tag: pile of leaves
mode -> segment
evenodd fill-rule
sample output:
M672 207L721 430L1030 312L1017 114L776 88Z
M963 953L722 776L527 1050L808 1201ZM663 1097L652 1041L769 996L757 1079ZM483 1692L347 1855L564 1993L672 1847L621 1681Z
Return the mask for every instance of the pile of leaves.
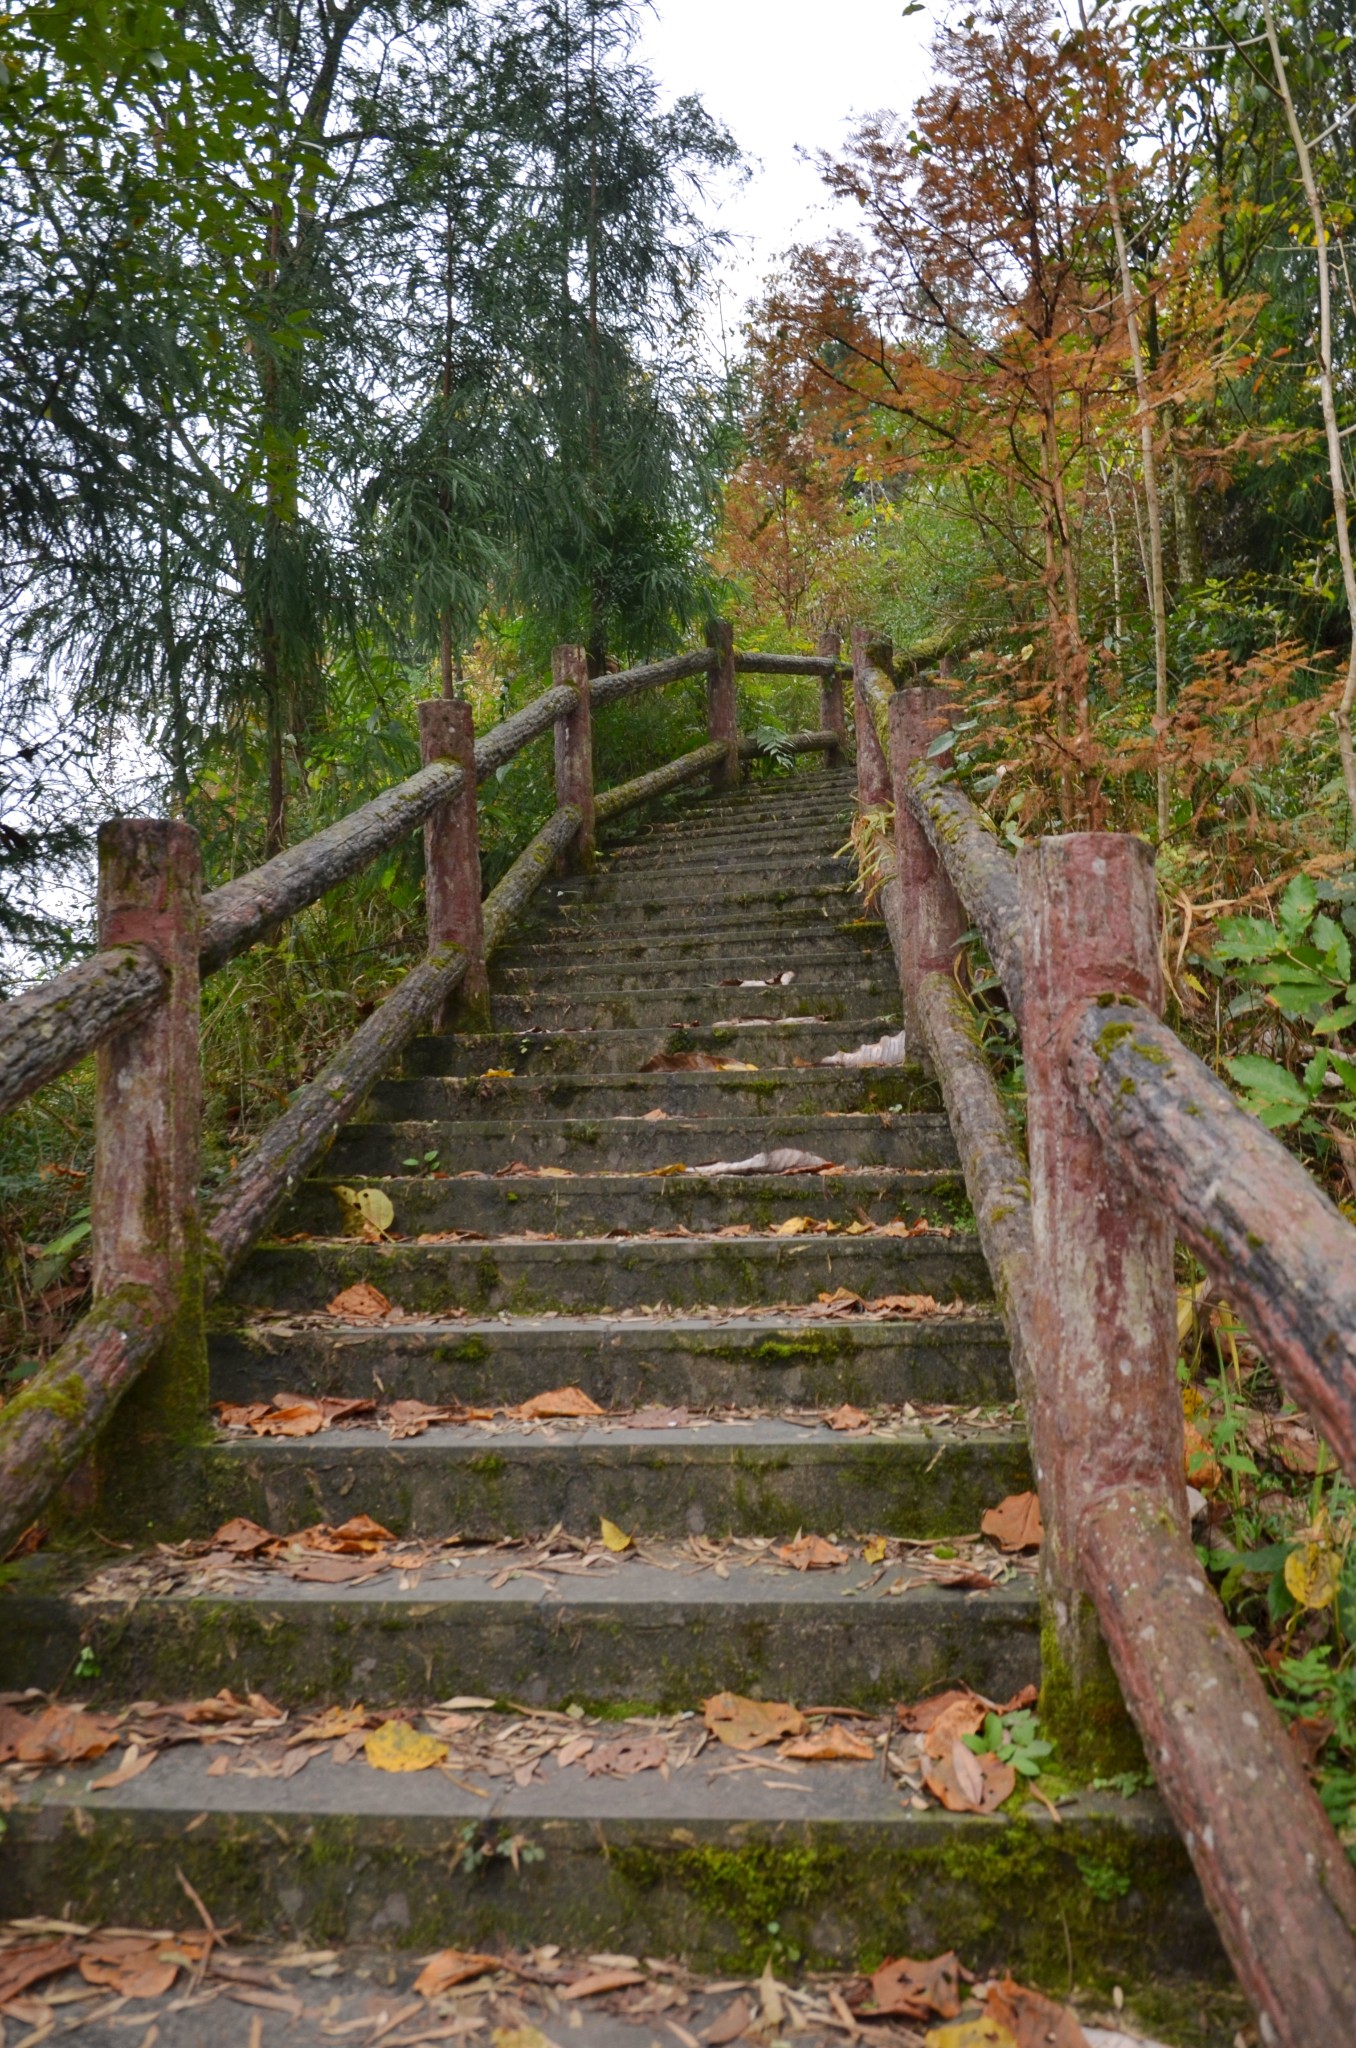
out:
M987 1318L993 1312L987 1306L956 1299L943 1304L929 1294L891 1294L869 1299L841 1285L831 1290L820 1290L813 1302L777 1302L745 1306L730 1304L672 1307L663 1302L613 1311L615 1318L638 1320L681 1317L711 1320L796 1318L814 1320L838 1320L865 1314L889 1321L947 1318ZM469 1311L454 1306L435 1311L410 1312L398 1307L374 1284L362 1280L341 1290L321 1311L304 1312L259 1310L251 1320L279 1331L332 1327L335 1321L348 1325L382 1323L433 1324L472 1321ZM544 1312L531 1318L534 1322L571 1319L566 1316Z

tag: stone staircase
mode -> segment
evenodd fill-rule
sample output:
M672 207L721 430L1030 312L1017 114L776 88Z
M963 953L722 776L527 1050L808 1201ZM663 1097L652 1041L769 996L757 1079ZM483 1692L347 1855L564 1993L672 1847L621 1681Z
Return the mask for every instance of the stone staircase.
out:
M821 770L688 799L603 852L595 875L549 883L517 942L494 961L492 1029L419 1042L239 1275L211 1343L214 1399L238 1404L291 1395L496 1407L574 1385L606 1413L580 1421L445 1423L397 1440L375 1420L294 1439L221 1431L184 1476L166 1474L166 1537L205 1536L234 1516L283 1534L364 1514L435 1561L335 1585L263 1573L208 1591L157 1580L157 1553L50 1551L11 1568L1 1607L0 1684L55 1687L95 1705L255 1692L286 1708L421 1708L459 1696L615 1734L622 1718L686 1713L718 1691L880 1715L950 1681L1002 1701L1040 1677L1037 1603L1029 1571L982 1592L910 1577L906 1552L868 1563L862 1540L968 1538L986 1508L1031 1483L1003 1338L936 1089L918 1067L852 1070L817 1062L899 1028L897 977L883 926L862 914L842 857L853 794L846 774ZM70 1911L132 1924L182 1919L181 1869L224 1923L312 1938L430 1948L505 1940L759 1964L767 1953L843 1962L957 1946L969 1961L1103 1979L1211 1972L1218 1955L1184 1856L1153 1799L1096 1788L990 1819L912 1799L884 1763L752 1768L712 1743L682 1769L617 1777L559 1768L487 1782L432 1770L399 1776L322 1757L295 1776L208 1775L209 1754L184 1743L127 1784L92 1794L83 1765L19 1786L0 1863L0 1912ZM336 1187L390 1197L391 1241L342 1237ZM804 1532L839 1540L849 1562L796 1572L755 1542ZM700 1168L783 1147L812 1152L843 1172L710 1174ZM835 1289L862 1298L933 1296L943 1314L825 1313ZM359 1282L381 1291L399 1314L358 1320L326 1306ZM645 1069L656 1057L689 1052L741 1061L743 1069ZM833 1429L824 1417L844 1402L871 1413L872 1426ZM628 1554L597 1554L604 1517L635 1541ZM794 1218L840 1227L777 1235ZM861 1226L930 1223L913 1237ZM541 1568L570 1549L588 1568Z

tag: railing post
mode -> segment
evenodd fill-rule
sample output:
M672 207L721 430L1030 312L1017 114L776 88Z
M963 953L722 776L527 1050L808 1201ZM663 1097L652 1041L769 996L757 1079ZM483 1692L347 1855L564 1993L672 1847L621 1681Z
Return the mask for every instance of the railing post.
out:
M554 685L572 685L577 691L576 708L557 720L555 727L555 778L557 806L577 805L583 818L576 839L561 863L561 872L591 870L595 856L595 820L591 715L587 654L582 646L564 644L555 646L552 656L552 675Z
M860 685L868 668L880 671L888 685L893 686L893 650L891 641L873 635L870 629L858 627L852 632L852 658L854 689L854 719L857 759L858 803L863 810L879 807L891 802L892 790L888 765L877 734L866 692Z
M438 760L454 760L464 771L460 792L426 819L424 831L427 940L430 951L451 941L461 947L468 963L462 981L432 1025L436 1031L452 1028L489 1029L490 1005L483 939L473 720L472 707L464 701L439 698L421 701L418 706L421 758L425 767Z
M951 724L955 700L951 692L935 688L903 688L892 699L889 707L890 771L895 800L895 844L899 902L898 960L908 1043L920 1050L923 1042L914 1000L923 975L933 970L952 975L957 945L970 922L943 866L903 797L911 764L927 756L934 739Z
M826 767L833 768L841 765L846 744L843 684L841 676L836 673L820 681L820 730L836 732L839 736L839 744L825 752L824 761ZM841 655L841 637L837 630L826 630L818 639L817 654L837 664Z
M209 1425L202 1233L199 1209L201 1102L199 958L202 903L198 835L183 821L118 818L102 824L98 836L98 945L141 944L159 956L169 977L165 998L148 1016L106 1042L96 1053L94 1164L91 1189L92 1284L96 1300L129 1285L149 1290L165 1321L165 1336L158 1355L120 1405L97 1455L101 1502L139 1520L165 1501L170 1481L165 1454L203 1437Z
M710 620L707 625L705 638L713 657L708 679L708 735L710 742L723 742L727 749L725 760L712 771L713 787L730 789L739 783L737 692L732 623L721 620Z
M1029 1419L1046 1531L1042 1552L1044 1626L1042 1714L1070 1764L1107 1768L1139 1753L1080 1569L1080 1524L1087 1508L1118 1486L1151 1488L1183 1533L1187 1531L1182 1412L1177 1379L1173 1228L1165 1209L1138 1196L1079 1107L1067 1066L1072 1028L1088 1003L1107 993L1133 997L1158 1012L1162 998L1153 853L1134 836L1086 833L1039 840L1019 855L1021 940L1024 956L1023 1036L1036 1285L1029 1348L1037 1383L1037 1413Z

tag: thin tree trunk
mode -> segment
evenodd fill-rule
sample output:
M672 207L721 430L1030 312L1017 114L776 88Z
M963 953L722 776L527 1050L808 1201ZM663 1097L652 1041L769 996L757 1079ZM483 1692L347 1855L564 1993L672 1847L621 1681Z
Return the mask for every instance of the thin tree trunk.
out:
M1277 83L1298 163L1300 176L1313 227L1318 271L1320 328L1317 368L1321 405L1325 429L1337 541L1352 642L1343 690L1334 715L1345 789L1352 818L1356 824L1356 754L1352 738L1352 710L1356 700L1356 576L1348 520L1348 501L1340 432L1337 419L1333 375L1331 287L1328 237L1323 207L1310 152L1299 121L1277 33L1271 0L1263 0L1265 28Z
M1118 524L1115 513L1109 471L1099 448L1098 463L1102 481L1109 527L1113 593L1113 642L1118 658L1124 636L1122 570Z

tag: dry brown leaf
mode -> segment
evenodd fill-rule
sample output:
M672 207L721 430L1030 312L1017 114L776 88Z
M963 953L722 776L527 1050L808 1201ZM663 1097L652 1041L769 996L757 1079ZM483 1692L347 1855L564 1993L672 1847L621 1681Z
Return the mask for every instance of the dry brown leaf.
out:
M876 2013L883 2015L923 2018L933 2015L945 2019L955 2018L961 2010L959 1962L955 1952L948 1952L930 1960L919 1961L903 1958L889 1960L873 1973L870 1981Z
M875 1759L876 1751L871 1741L856 1734L840 1723L831 1723L822 1729L785 1744L777 1752L782 1759L811 1762L825 1761L866 1762Z
M414 1982L413 1990L427 1999L434 1999L450 1988L497 1970L503 1966L499 1958L486 1954L447 1949L432 1956Z
M687 1071L757 1071L756 1067L732 1058L701 1051L660 1053L647 1060L638 1070L643 1073Z
M28 1987L73 1966L77 1959L77 1950L69 1940L60 1939L28 1943L0 1952L0 2006L5 2006L18 1999Z
M14 1746L14 1757L21 1763L49 1766L67 1765L94 1760L106 1753L118 1741L117 1724L111 1717L89 1714L76 1707L52 1705L43 1710L35 1720L27 1719L25 1731Z
M91 1781L88 1790L95 1791L115 1789L143 1774L155 1760L155 1750L142 1751L134 1740L129 1745L121 1762L114 1771Z
M924 1734L923 1749L928 1756L941 1759L949 1757L955 1743L965 1735L978 1733L983 1726L988 1709L984 1701L974 1694L963 1694L949 1702L935 1717Z
M385 1425L389 1436L395 1441L416 1437L432 1426L470 1419L468 1412L457 1407L428 1403L416 1399L406 1398L391 1403L385 1413Z
M531 1398L506 1412L525 1420L533 1420L557 1418L575 1418L601 1415L605 1411L579 1387L571 1385L545 1392Z
M654 1122L665 1120L669 1120L668 1113L663 1108L657 1108L645 1113L641 1120L645 1121Z
M738 1751L749 1751L804 1733L805 1722L798 1710L786 1703L756 1701L723 1691L702 1703L707 1729L723 1744Z
M711 1161L691 1170L709 1175L740 1176L762 1173L787 1175L837 1170L830 1161L805 1150L787 1147L764 1151L736 1161Z
M393 1534L369 1516L360 1513L339 1526L319 1525L303 1532L292 1540L308 1549L340 1555L358 1554L367 1555L396 1540Z
M929 1757L924 1766L924 1783L948 1811L990 1813L997 1810L1016 1788L1016 1771L990 1752L977 1757L960 1742L955 1742L948 1758Z
M725 2048L745 2034L753 2023L756 2015L756 2009L748 1996L740 1995L703 2031L701 2038L712 2048Z
M825 1415L825 1421L832 1430L842 1432L859 1430L869 1425L870 1419L868 1414L850 1404L845 1403Z
M587 1776L603 1775L629 1777L643 1770L660 1768L667 1759L668 1752L665 1743L659 1738L625 1737L613 1742L595 1746L584 1759L584 1768Z
M1207 1495L1217 1489L1222 1484L1223 1472L1210 1442L1189 1419L1184 1425L1184 1444L1185 1474L1188 1481Z
M950 1688L918 1702L897 1706L896 1717L901 1727L911 1732L922 1733L929 1731L946 1711L959 1702L973 1703L979 1712L979 1717L972 1725L977 1730L981 1725L989 1703L968 1688Z
M991 1986L986 2006L989 2015L998 2025L1007 2029L1019 2048L1088 2048L1087 2038L1076 2017L1070 2009L1038 1992L1021 1986L1006 1976L1000 1983Z
M985 1512L981 1521L981 1532L997 1542L1003 1551L1013 1552L1039 1548L1043 1534L1038 1495L1034 1491L1007 1497L994 1508Z
M380 1290L367 1281L360 1281L341 1291L327 1305L327 1313L358 1321L381 1319L391 1312L392 1303Z
M212 1550L227 1551L242 1559L255 1556L280 1540L249 1518L236 1517L221 1526L212 1537Z
M110 1988L123 1997L138 1999L159 1997L172 1988L178 1973L178 1962L161 1959L156 1952L156 1943L147 1943L122 1958L82 1955L79 1964L80 1975L90 1984Z
M557 1994L564 2002L594 1996L645 1983L647 1979L643 1971L632 1969L616 1968L596 1971L558 1990Z
M781 1561L800 1571L831 1568L849 1562L850 1553L816 1535L800 1536L788 1543L776 1547L775 1554Z

